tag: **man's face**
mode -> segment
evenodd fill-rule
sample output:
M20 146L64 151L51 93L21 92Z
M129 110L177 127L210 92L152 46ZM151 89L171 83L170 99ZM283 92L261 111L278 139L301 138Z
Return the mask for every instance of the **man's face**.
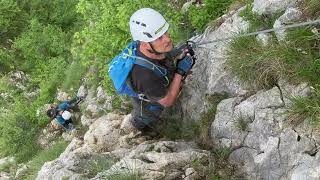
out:
M167 32L162 35L162 36L155 40L151 42L152 45L155 50L160 53L165 53L170 52L173 48L173 44L168 32Z

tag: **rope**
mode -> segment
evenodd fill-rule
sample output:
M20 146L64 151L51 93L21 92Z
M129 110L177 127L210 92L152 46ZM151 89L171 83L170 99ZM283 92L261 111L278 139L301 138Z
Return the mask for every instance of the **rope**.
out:
M280 28L275 28L264 30L254 32L243 34L233 36L225 38L216 39L214 40L201 42L197 42L196 45L198 48L201 45L213 43L230 40L233 39L242 37L246 37L256 35L263 33L267 33L281 30L285 30L286 29L300 27L315 24L320 24L320 19L318 20L317 20L306 22L298 23L285 26L279 27ZM204 48L202 47L201 47L199 48Z

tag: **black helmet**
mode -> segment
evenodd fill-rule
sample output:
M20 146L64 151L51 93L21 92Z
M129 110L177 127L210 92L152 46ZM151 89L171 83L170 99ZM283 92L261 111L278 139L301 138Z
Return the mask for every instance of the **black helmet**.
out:
M47 116L53 119L54 117L55 119L56 115L57 112L55 108L50 108L52 109L47 110Z

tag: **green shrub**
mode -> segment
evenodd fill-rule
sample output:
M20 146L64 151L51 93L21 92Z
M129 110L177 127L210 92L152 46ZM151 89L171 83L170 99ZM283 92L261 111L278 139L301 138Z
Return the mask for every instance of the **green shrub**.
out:
M76 79L80 80L81 73L72 72L77 76L72 79L69 75L65 76L65 69L73 70L78 68L69 66L74 60L71 56L70 50L73 32L81 27L81 16L78 16L75 10L78 0L73 0L69 1L63 0L48 1L44 2L36 0L18 1L0 1L0 24L2 29L0 31L0 59L1 83L0 92L9 94L8 98L0 99L1 108L0 115L1 119L0 124L0 156L11 155L16 156L20 162L29 160L38 152L39 148L36 143L38 130L48 123L47 119L44 114L36 115L38 109L45 104L53 101L58 87L66 80L65 84L75 87L77 83ZM13 69L25 71L29 76L32 81L25 85L27 90L18 90L9 84L2 73ZM24 94L32 91L40 88L40 95L32 99L27 99Z
M31 115L34 114L33 109L29 106L25 106L26 102L16 100L15 104L9 112L0 114L2 120L0 123L0 150L1 154L0 156L4 156L13 155L17 158L17 161L22 162L30 159L34 155L38 152L39 148L36 142L37 135L38 131L38 127L35 123L35 117Z
M214 20L224 14L228 8L234 1L235 0L205 0L203 6L197 7L195 5L191 6L188 12L188 17L190 21L192 26L199 32L203 32L209 22Z
M52 146L47 150L40 151L38 154L31 159L30 163L28 163L28 169L20 175L18 179L28 179L32 180L36 178L38 172L44 164L46 162L51 161L59 157L60 154L64 151L68 144L64 141L63 140L59 140Z
M64 71L65 75L62 80L62 90L66 91L66 92L70 91L74 91L78 89L79 88L81 84L81 80L85 73L87 69L85 67L82 63L78 61L75 61Z
M0 73L8 72L9 71L13 69L15 65L14 56L14 55L11 51L7 50L6 50L0 46Z
M67 57L68 53L65 51L68 46L66 40L67 42L67 37L65 33L58 27L51 25L44 26L36 19L32 19L30 23L29 29L25 32L14 42L14 46L20 53L21 58L24 59L23 67L19 68L27 72L31 72L34 70L46 65L47 61L51 58L55 58L58 56Z
M23 1L18 1L18 5L22 11L23 11L28 14L32 17L38 19L42 24L47 25L53 25L57 26L61 28L65 31L69 31L80 26L81 28L81 17L76 11L76 5L78 4L79 0L59 0L47 1L29 0L25 0Z
M270 15L259 15L255 13L252 11L253 5L253 0L247 0L245 9L242 11L241 11L239 15L249 22L249 27L248 31L251 32L263 29L269 29L273 28L274 23L277 18L283 13L281 12L280 12Z
M26 19L28 18L27 14L21 11L21 10L18 6L17 2L14 0L0 0L0 28L1 26L0 33L0 44L8 44L7 40L11 39L12 40L15 36L19 35L27 23L26 24Z

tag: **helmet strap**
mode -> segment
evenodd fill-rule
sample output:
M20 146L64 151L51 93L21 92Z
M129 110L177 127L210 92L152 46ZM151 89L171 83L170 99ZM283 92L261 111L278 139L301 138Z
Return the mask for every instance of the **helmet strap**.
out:
M152 50L148 49L149 52L156 55L161 55L165 53L161 53L155 50L153 46L150 42L148 42Z

